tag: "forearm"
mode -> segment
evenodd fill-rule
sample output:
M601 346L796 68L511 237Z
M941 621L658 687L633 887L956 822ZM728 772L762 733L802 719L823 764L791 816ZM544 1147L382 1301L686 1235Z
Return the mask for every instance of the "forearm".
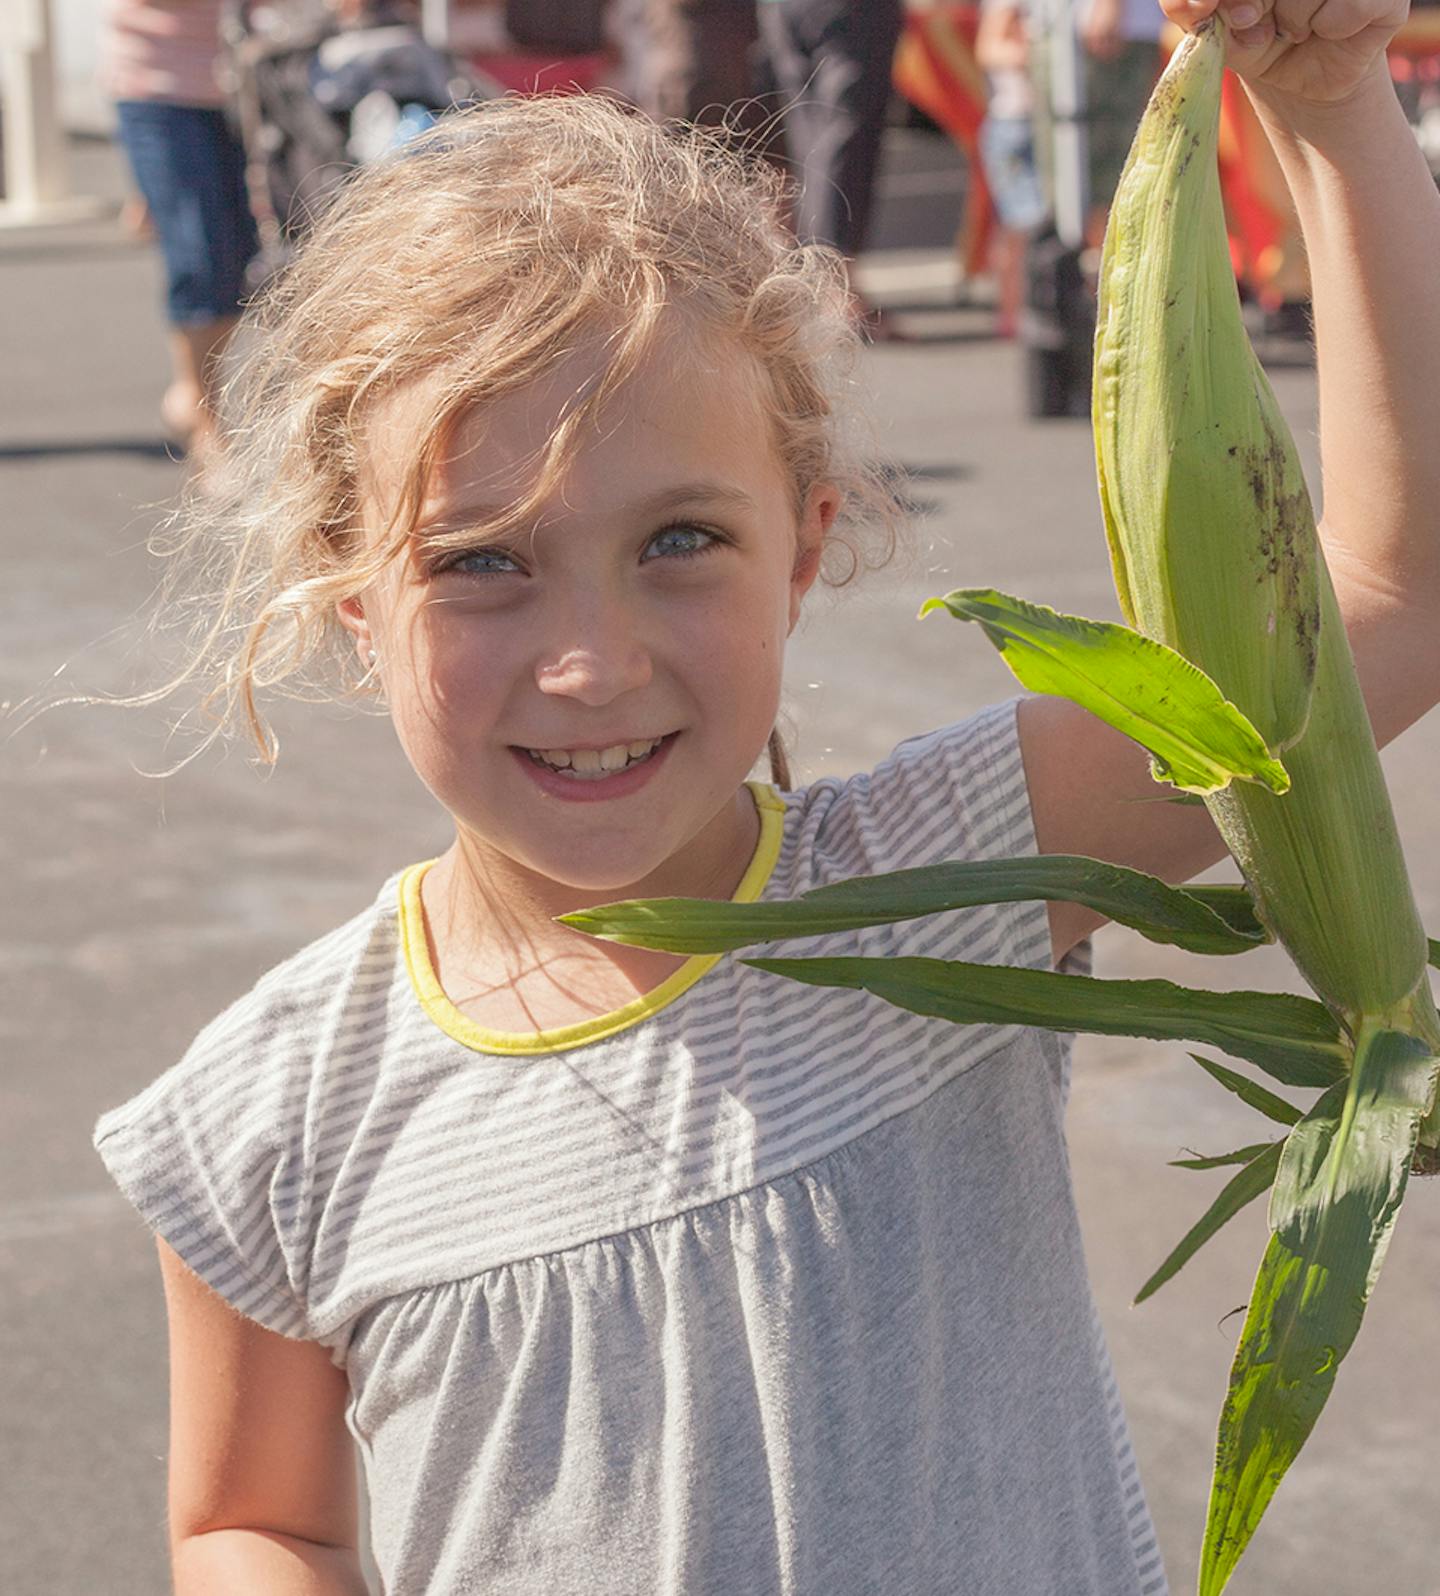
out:
M1440 256L1440 196L1397 100L1382 57L1356 93L1343 104L1295 108L1251 90L1300 212L1310 266L1317 341L1325 546L1382 742L1426 710L1440 688L1440 657L1416 657L1435 634L1433 605L1440 600L1440 453L1433 424L1435 383L1440 376L1440 302L1435 275ZM1407 673L1411 687L1397 699L1396 666ZM1407 608L1423 626L1395 624Z
M361 1572L358 1555L353 1548L326 1546L276 1532L238 1528L216 1530L185 1538L174 1547L172 1556L175 1596L234 1596L241 1592L263 1593L267 1596L368 1596L368 1587Z

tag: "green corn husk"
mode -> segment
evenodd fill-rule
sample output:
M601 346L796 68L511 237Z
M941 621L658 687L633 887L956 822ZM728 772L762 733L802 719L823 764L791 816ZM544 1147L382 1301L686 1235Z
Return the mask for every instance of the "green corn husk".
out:
M1222 1412L1199 1582L1200 1596L1219 1596L1327 1399L1378 1275L1434 1092L1440 1031L1426 967L1427 952L1369 722L1294 446L1244 329L1226 241L1216 157L1224 47L1219 21L1192 33L1175 54L1144 115L1112 209L1102 264L1093 410L1101 498L1119 598L1132 625L1198 664L1253 723L1291 777L1288 793L1238 781L1204 799L1249 886L1259 915L1349 1034L1349 1072L1295 1125L1278 1157L1270 1203L1271 1238L1256 1281Z
M1101 498L1120 602L1133 626L1173 647L1208 673L1284 759L1293 790L1279 798L1243 782L1207 802L1256 899L1258 911L1320 996L1355 1028L1361 1014L1393 1013L1397 1024L1437 1025L1425 978L1427 944L1417 915L1375 746L1318 540L1298 454L1243 325L1225 231L1216 155L1224 40L1218 24L1191 34L1177 51L1142 120L1112 210L1103 256L1093 408Z

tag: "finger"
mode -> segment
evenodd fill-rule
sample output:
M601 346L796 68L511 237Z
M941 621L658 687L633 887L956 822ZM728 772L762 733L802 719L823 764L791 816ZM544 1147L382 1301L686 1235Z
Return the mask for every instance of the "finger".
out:
M1225 24L1227 39L1227 63L1241 68L1271 44L1274 38L1274 26L1271 14L1273 0L1223 0L1218 9Z
M1230 35L1237 38L1246 32L1271 22L1275 0L1221 0L1219 11Z
M1185 31L1190 31L1217 10L1217 0L1160 0L1160 7L1168 20Z
M1318 7L1318 0L1275 0L1274 19L1277 35L1289 43L1300 43L1309 38L1312 31L1312 18Z

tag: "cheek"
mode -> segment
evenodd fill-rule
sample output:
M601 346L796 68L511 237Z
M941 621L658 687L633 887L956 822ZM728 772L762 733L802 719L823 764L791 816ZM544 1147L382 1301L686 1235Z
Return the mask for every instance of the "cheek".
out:
M401 743L422 775L462 757L466 746L485 733L507 689L502 630L479 624L474 620L421 609L391 630L385 675L385 690L391 716Z
M785 592L769 586L741 593L732 592L705 611L704 617L691 615L691 625L675 640L676 656L699 697L708 701L714 715L732 725L739 736L748 740L767 737L774 722L780 697L788 621L788 604Z
M780 670L788 627L788 587L779 580L764 580L752 580L708 596L704 605L692 607L674 622L673 633L682 654L695 667L703 665L732 674L738 671L746 675Z

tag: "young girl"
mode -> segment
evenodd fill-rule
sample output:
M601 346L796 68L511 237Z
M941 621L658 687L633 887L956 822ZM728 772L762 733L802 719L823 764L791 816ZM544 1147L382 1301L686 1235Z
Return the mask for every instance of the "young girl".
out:
M766 178L600 102L493 104L450 124L411 158L362 173L253 321L235 441L202 535L234 544L223 604L201 648L224 705L260 724L252 690L289 681L337 641L363 687L383 694L408 759L456 824L452 847L382 886L372 908L273 971L202 1034L183 1061L97 1127L100 1154L158 1235L173 1342L170 1528L178 1591L360 1592L352 1435L365 1455L375 1558L391 1596L503 1593L1151 1596L1165 1585L1085 1279L1062 1137L1064 1040L1013 1026L947 1027L856 994L801 988L727 960L673 958L585 940L554 923L564 910L631 895L785 896L859 872L1044 850L1091 854L1183 879L1221 854L1205 814L1155 803L1144 755L1058 700L1024 700L904 745L871 773L793 791L743 779L772 736L785 641L822 566L865 558L859 514L883 501L837 425L848 307L835 263L784 238ZM1384 73L1389 0L1235 0L1233 48L1296 189L1314 267L1330 551L1381 739L1393 736L1437 697L1437 456L1427 436L1440 330L1430 279L1440 251L1440 204ZM1046 967L1076 951L1096 917L1032 902L820 940L819 950L912 953Z

